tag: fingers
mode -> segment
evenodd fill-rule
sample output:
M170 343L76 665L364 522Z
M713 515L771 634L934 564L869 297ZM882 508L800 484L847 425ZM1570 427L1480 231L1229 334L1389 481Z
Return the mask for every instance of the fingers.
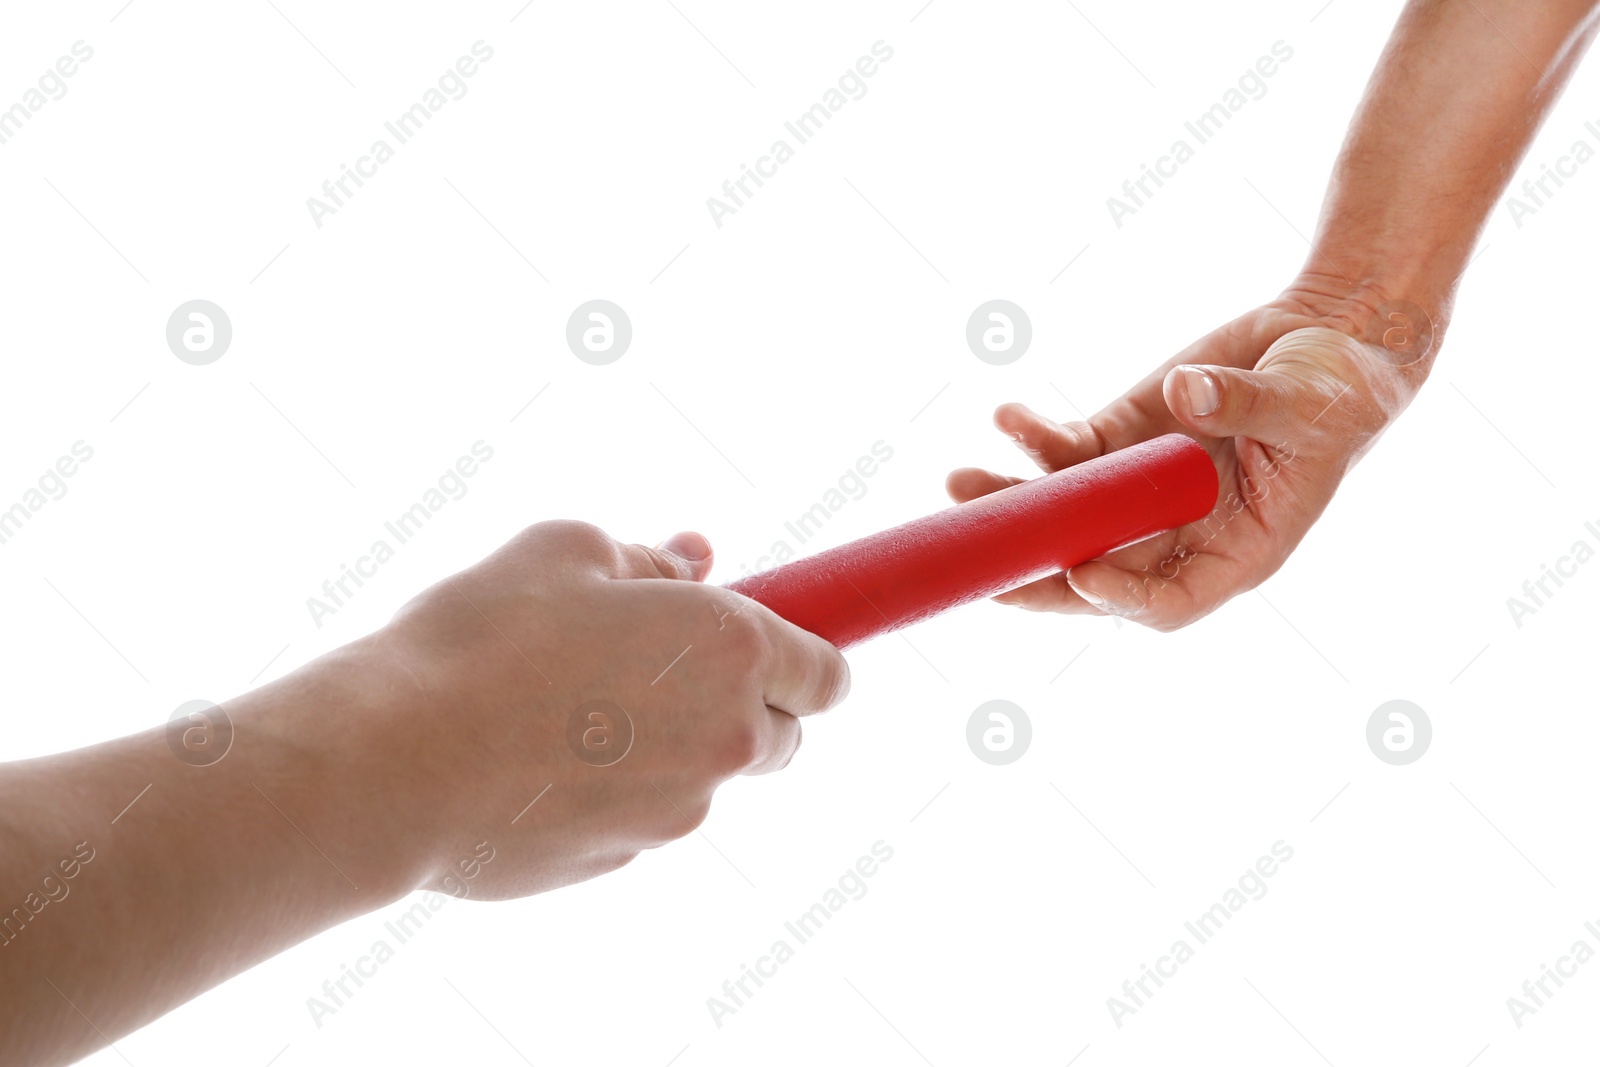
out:
M1350 389L1349 367L1358 357L1359 343L1335 331L1321 328L1305 328L1284 334L1272 343L1256 365L1259 370L1244 370L1221 366L1182 364L1168 372L1162 384L1163 398L1175 417L1189 430L1211 437L1241 437L1276 443L1315 424L1328 407Z
M532 566L541 571L548 571L552 563L575 571L626 579L659 578L702 582L712 567L714 553L706 537L694 532L679 532L655 548L620 543L592 524L571 520L550 520L527 527L496 555L509 556L522 570Z
M1221 556L1190 553L1135 572L1099 559L1071 568L1064 577L1081 598L1101 612L1162 631L1174 630L1202 618L1246 585L1243 569L1237 562Z
M1082 598L1069 584L1064 574L1055 574L993 597L994 602L1031 611L1070 614L1104 614L1100 610Z
M1282 373L1237 370L1225 367L1184 365L1171 369L1163 384L1163 394L1174 415L1189 428L1210 437L1244 437L1259 440L1276 440L1295 415L1300 384Z
M799 749L802 737L801 722L787 713L771 709L756 711L756 718L734 728L715 748L713 779L651 781L655 796L661 802L656 813L656 830L646 835L639 847L653 848L680 838L698 829L708 819L715 788L732 777L761 775L783 770Z
M1018 403L1004 404L995 411L994 422L1043 471L1051 473L1103 455L1106 443L1088 422L1061 424L1047 418ZM961 468L947 476L946 491L956 502L965 502L1020 483L1025 480L1001 475L977 468Z
M1012 437L1014 443L1044 471L1050 473L1104 455L1105 444L1087 421L1061 424L1047 418L1018 403L1001 405L995 412L994 421L997 428Z
M768 706L796 717L824 711L841 701L850 690L849 668L842 654L829 642L785 620L753 601L749 609L768 651L765 669L763 699Z
M947 494L959 504L1022 483L1024 479L1005 476L977 468L962 468L952 472L947 476L946 485Z
M787 766L801 743L801 716L824 711L840 701L849 689L849 672L843 656L828 642L783 620L758 603L727 592L727 598L744 602L742 608L719 616L717 632L696 640L697 653L703 640L710 658L700 661L722 679L728 694L721 703L699 709L695 760L707 758L716 782L736 776L772 773Z
M714 554L709 542L703 535L693 532L680 532L672 536L655 548L649 548L639 545L619 545L623 563L616 577L631 579L659 578L700 582L704 580L712 567Z
M801 721L792 715L780 710L769 708L757 713L759 717L760 743L751 761L739 772L746 775L760 775L774 772L785 768L798 750L802 737Z

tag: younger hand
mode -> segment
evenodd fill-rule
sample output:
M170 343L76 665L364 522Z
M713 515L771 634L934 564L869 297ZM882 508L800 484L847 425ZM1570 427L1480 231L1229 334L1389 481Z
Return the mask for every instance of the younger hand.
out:
M627 863L641 851L688 834L706 818L714 788L732 776L777 771L790 761L801 741L801 717L835 705L848 690L848 669L837 649L742 596L700 583L711 566L711 549L702 536L682 533L658 550L618 543L596 528L579 522L547 522L529 528L488 558L416 596L373 641L369 661L380 671L374 683L392 694L376 745L387 782L370 786L391 796L427 798L413 818L430 844L424 862L428 885L451 877L451 864L482 840L496 851L468 887L473 898L519 896L594 877Z

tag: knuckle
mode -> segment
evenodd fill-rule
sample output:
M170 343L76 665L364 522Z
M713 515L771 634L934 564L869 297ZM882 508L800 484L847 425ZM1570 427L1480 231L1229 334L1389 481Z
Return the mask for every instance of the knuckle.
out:
M724 643L725 653L736 667L750 676L757 674L770 659L772 652L771 639L766 629L751 611L742 609L722 616L719 636Z
M628 865L639 855L639 850L631 848L612 852L595 861L595 868L592 875L596 877L611 873Z
M763 736L755 723L746 718L740 718L730 728L717 746L715 757L718 770L727 773L737 773L755 764L761 759L763 750Z
M1270 405L1270 399L1266 390L1261 383L1252 376L1242 375L1227 385L1232 397L1235 417L1243 421L1250 421L1262 415Z
M1108 443L1103 433L1089 421L1075 421L1063 425L1063 430L1070 436L1073 447L1084 455L1100 456L1109 451Z
M841 654L834 652L826 655L819 669L819 683L817 687L819 703L819 711L834 707L845 699L851 688L851 674L847 663Z
M685 573L686 569L684 564L679 558L668 552L663 552L645 545L634 544L630 546L639 565L631 569L653 570L651 577L658 575L666 577L674 577Z
M711 806L711 798L707 796L692 803L683 806L683 817L679 822L681 830L677 836L682 837L700 829L708 818Z
M542 548L603 563L613 563L617 555L617 543L598 526L578 520L550 520L526 527L519 539Z
M795 732L794 743L778 769L781 770L786 769L800 749L803 742L804 733L802 729L797 728Z
M654 828L646 832L646 836L655 843L647 847L654 847L672 841L681 839L698 830L708 818L711 804L711 796L709 791L686 799L677 799L664 806Z

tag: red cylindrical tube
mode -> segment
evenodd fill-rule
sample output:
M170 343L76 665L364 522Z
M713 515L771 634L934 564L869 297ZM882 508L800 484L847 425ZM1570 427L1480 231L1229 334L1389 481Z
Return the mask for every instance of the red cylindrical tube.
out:
M1202 518L1216 505L1218 481L1211 458L1201 446L1183 435L1169 434L728 584L728 588L764 604L782 617L844 649L972 601L990 597L1098 557L1114 549Z

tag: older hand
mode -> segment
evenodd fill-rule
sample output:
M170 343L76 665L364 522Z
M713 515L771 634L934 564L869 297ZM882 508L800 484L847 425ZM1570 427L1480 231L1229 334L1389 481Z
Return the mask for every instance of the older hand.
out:
M1376 309L1333 302L1306 287L1240 317L1198 340L1089 420L1059 424L1020 404L1003 405L995 414L995 424L1048 473L1163 434L1184 432L1204 445L1215 459L1220 485L1218 505L1206 519L1125 548L996 598L1033 610L1116 615L1163 631L1195 621L1275 573L1326 507L1343 477L1410 400L1426 375L1438 337L1401 317L1389 318L1385 345L1358 340L1374 320ZM946 489L956 501L970 500L1023 480L966 467L950 473Z

